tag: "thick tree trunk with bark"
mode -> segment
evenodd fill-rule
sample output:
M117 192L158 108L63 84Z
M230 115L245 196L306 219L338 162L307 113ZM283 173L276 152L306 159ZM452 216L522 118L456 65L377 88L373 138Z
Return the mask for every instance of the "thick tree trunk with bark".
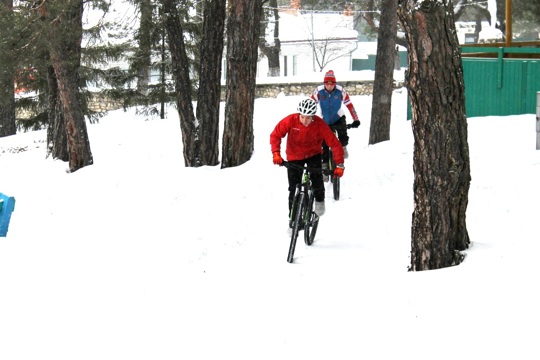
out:
M227 24L227 68L225 120L223 139L222 168L237 166L247 162L252 156L254 145L253 120L256 74L260 28L260 22L262 14L262 0L229 0L230 7Z
M64 119L67 139L67 148L69 156L69 168L72 172L94 163L91 151L78 83L79 77L78 72L80 63L82 31L83 0L75 0L70 3L67 10L58 13L53 11L49 18L52 22L51 44L49 49L51 61L58 85L58 97L60 101ZM58 16L53 17L54 13Z
M223 55L226 1L221 0L211 0L206 3L204 13L203 34L201 44L201 58L199 87L196 116L200 123L201 133L200 139L201 143L201 152L200 157L202 165L217 165L219 162L219 124L221 93L222 53Z
M190 167L197 167L203 165L200 156L200 140L197 135L199 132L199 127L194 114L191 92L191 83L189 75L189 60L187 56L183 35L183 30L180 17L177 10L177 0L163 0L163 6L165 19L165 23L168 39L169 50L171 54L172 70L172 75L175 83L176 103L179 115L183 144L183 151L185 166Z
M15 109L14 84L14 77L8 74L4 74L0 80L0 137L10 136L16 134Z
M10 136L16 134L15 109L14 76L13 54L14 49L10 48L11 42L4 36L3 42L0 46L0 65L1 69L0 74L0 137ZM6 29L13 27L12 21L13 0L0 0L0 14L1 28Z
M53 159L59 159L63 161L68 161L69 157L67 141L67 136L62 107L58 92L58 83L52 66L48 66L48 71L47 77L48 85L48 117L47 140L47 156L51 155Z
M147 95L150 78L151 65L152 61L151 59L152 33L154 25L152 21L152 4L151 0L141 0L139 5L140 11L140 20L138 42L138 50L139 54L138 59L135 65L138 69L137 80L137 90L141 93Z
M412 125L415 140L414 147L414 208L412 226L411 270L415 271L441 268L459 264L464 257L459 251L467 249L470 242L466 225L466 213L470 183L470 166L465 105L463 75L460 51L454 23L452 4L450 0L399 0L398 15L405 29L409 45L409 54L408 87L413 116Z
M262 53L267 57L268 61L268 72L267 76L272 77L276 77L280 76L280 59L281 45L279 37L279 13L277 5L277 0L270 0L268 5L271 9L274 21L274 36L273 45L268 44L265 39L261 39L259 46ZM261 23L261 33L264 34L266 22Z
M395 62L395 43L397 28L397 0L384 0L382 10L378 34L376 62L372 106L369 144L374 144L385 141L390 139L391 111L393 87L393 73Z

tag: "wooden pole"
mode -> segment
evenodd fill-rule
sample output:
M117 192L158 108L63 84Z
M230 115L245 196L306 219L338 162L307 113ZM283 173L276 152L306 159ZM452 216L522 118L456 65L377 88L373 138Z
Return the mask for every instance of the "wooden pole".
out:
M506 7L505 18L506 22L505 27L506 43L506 47L508 47L511 45L512 41L512 0L506 0L506 4L505 9Z

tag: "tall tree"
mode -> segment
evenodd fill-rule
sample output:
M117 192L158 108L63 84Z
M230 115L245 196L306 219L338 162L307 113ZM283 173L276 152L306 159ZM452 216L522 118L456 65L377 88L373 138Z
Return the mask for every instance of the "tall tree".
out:
M87 130L83 108L83 101L79 89L79 73L81 56L83 0L72 0L66 4L60 0L43 2L41 12L45 18L49 30L48 43L49 54L58 88L58 96L63 114L67 139L67 146L69 157L69 170L73 172L86 166L93 164L93 160Z
M279 36L279 10L277 7L277 0L269 0L269 7L263 12L264 16L267 20L261 22L261 40L259 46L261 53L267 57L268 61L268 77L275 77L280 76L280 62L281 44ZM273 29L273 42L268 42L264 36L267 28ZM272 22L272 26L268 25Z
M197 107L197 117L195 116L192 101L190 71L191 64L188 56L188 52L184 38L184 31L179 11L179 0L162 0L164 14L172 65L172 73L175 86L176 103L179 114L182 133L185 165L195 167L205 165L214 165L218 164L219 122L219 108L221 89L221 64L223 48L223 35L225 19L225 2L221 0L206 0L204 8L203 40L201 44L201 61L199 79L199 89Z
M535 32L540 32L540 1L520 0L512 0L512 34L518 37L523 30ZM506 0L496 0L497 18L497 27L503 32L503 39L506 35Z
M465 106L463 72L459 45L456 32L451 0L398 0L398 16L405 29L409 47L408 59L409 65L407 83L412 109L412 126L414 137L414 210L412 220L411 263L410 270L416 271L442 268L458 264L464 259L460 251L467 249L470 242L466 224L466 213L470 183L470 165Z
M0 71L0 137L12 135L16 134L15 109L15 94L14 90L15 70L14 58L15 50L14 45L15 41L14 37L19 35L10 31L14 29L13 17L13 0L0 0L0 29L2 29L2 35L0 43L0 62L2 65L2 71Z
M175 86L176 103L179 116L182 135L184 160L186 166L194 167L202 165L199 154L200 150L200 140L198 134L200 129L196 120L193 107L191 89L191 82L189 74L189 61L184 40L182 24L178 10L178 0L162 0L164 20L168 38L168 42L172 65L172 74Z
M391 103L393 88L393 72L395 61L395 50L397 26L397 0L384 0L382 9L381 18L378 35L374 85L372 103L371 122L370 131L369 144L375 144L390 139L391 108Z
M59 95L58 83L53 66L52 65L47 67L48 99L48 108L47 115L48 119L47 136L47 156L64 161L69 161L68 143L67 140L66 123L63 115L62 104Z
M253 121L256 75L260 29L260 23L262 15L262 0L229 0L229 9L227 23L227 66L225 120L223 139L222 168L238 166L244 163L250 159L254 148Z
M201 130L200 146L202 150L200 156L202 163L206 165L217 165L219 162L219 123L221 92L221 81L222 57L224 45L224 34L226 11L226 2L222 0L212 0L205 3L202 41L201 42L201 57L199 74L200 78L198 91L197 112L196 114L200 124Z
M138 42L138 46L136 52L137 84L138 91L144 94L148 94L148 90L152 60L151 58L152 54L152 44L153 14L152 0L138 0L140 11L140 21L139 30L136 35Z

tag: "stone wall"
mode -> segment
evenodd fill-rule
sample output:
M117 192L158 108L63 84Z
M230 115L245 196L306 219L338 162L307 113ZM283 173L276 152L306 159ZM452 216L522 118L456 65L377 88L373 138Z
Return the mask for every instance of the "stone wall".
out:
M321 84L320 82L306 83L285 83L263 84L257 84L255 98L275 98L281 93L287 96L310 96L315 87ZM351 96L358 95L368 95L372 94L373 88L373 81L369 80L364 81L358 81L340 82ZM95 111L101 111L120 109L122 106L121 102L111 100L96 93L93 99L89 103L89 108ZM225 102L225 86L222 86L221 93L221 100ZM402 84L395 84L395 86L402 86Z
M278 94L282 93L287 96L307 96L311 95L314 89L322 83L291 83L269 84L258 84L256 87L256 98L275 98ZM347 91L351 96L356 95L368 95L372 94L373 88L373 81L365 81L361 82L339 82Z
M289 83L257 84L255 98L275 98L281 93L287 96L310 96L315 87L321 84L320 82L307 83ZM350 96L363 95L371 95L373 91L373 80L365 80L363 81L351 81L339 82L340 85L344 86ZM121 102L111 100L97 95L89 105L91 109L101 111L118 109L122 107ZM225 86L222 86L221 93L221 100L225 102ZM394 88L399 88L404 86L403 82L394 82Z
M321 84L320 81L316 83L286 83L264 84L256 84L256 98L275 98L281 93L287 96L310 96L315 87ZM351 96L360 95L371 95L373 91L373 80L367 80L365 81L351 81L339 82L339 84L343 86ZM225 99L225 88L222 86L221 98L223 102ZM397 88L404 86L402 82L394 82L394 87Z
M310 96L315 87L322 83L290 83L256 84L256 98L275 98L281 93L287 96ZM111 99L96 92L93 97L89 102L89 109L101 112L119 109L123 106L121 101ZM367 80L365 81L350 81L340 82L351 96L360 95L371 95L373 90L373 80ZM222 86L221 95L221 100L225 102L225 86ZM403 86L402 82L397 83L395 82L393 87L398 88ZM18 113L17 118L25 118L29 114L24 114Z
M93 93L93 95L88 101L88 108L93 111L99 112L103 112L122 108L123 104L121 100L115 100L108 97L104 96L100 93Z

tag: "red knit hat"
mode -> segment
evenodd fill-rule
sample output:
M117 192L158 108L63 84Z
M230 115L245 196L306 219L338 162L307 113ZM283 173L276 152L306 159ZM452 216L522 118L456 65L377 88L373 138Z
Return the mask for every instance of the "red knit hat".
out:
M331 82L336 83L336 79L333 70L329 70L325 75L324 79L324 83L329 82Z

